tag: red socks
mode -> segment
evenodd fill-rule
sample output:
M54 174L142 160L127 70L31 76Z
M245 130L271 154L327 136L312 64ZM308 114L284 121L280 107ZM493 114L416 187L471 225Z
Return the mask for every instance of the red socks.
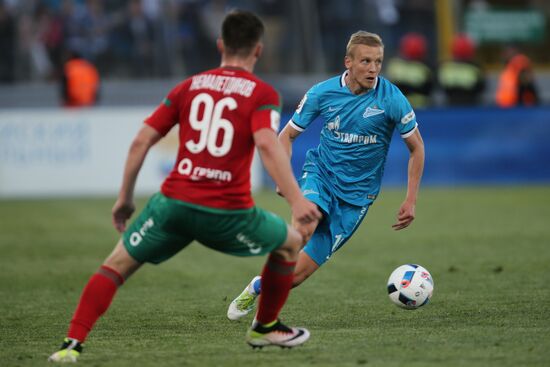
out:
M297 262L288 262L270 254L262 272L261 279L261 295L259 301L259 305L256 319L259 323L264 325L277 320L279 314L286 301L291 288L294 275L294 269Z
M71 321L67 336L83 343L97 320L106 312L110 305L118 287L124 283L124 278L115 270L103 265L89 280L83 291L78 305ZM264 325L277 320L279 314L288 297L292 284L296 262L288 262L270 254L262 272L262 292L259 302L258 312L256 318L259 323Z
M98 271L91 277L84 289L70 325L67 336L83 343L95 323L99 318L109 307L116 292L118 287L124 283L124 278L116 271L106 266L102 265Z

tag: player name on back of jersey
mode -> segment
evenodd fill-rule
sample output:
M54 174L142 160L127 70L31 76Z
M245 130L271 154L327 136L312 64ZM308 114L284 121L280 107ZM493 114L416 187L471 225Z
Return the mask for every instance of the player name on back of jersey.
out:
M192 77L192 82L190 88L190 90L206 89L222 93L226 95L234 93L247 97L251 96L256 86L255 82L245 78L210 74L202 74Z

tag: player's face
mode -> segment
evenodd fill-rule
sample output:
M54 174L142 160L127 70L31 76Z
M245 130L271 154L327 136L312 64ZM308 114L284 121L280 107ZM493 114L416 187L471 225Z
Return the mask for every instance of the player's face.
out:
M345 65L348 70L348 85L353 92L362 91L373 88L376 82L376 79L381 71L383 59L383 48L379 46L369 46L360 44L355 46L351 51L351 55L345 57Z

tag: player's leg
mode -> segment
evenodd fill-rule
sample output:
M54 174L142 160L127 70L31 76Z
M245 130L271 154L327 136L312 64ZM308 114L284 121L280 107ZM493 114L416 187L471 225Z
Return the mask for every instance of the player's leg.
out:
M315 247L317 242L319 242L319 237L323 237L327 226L331 220L331 214L333 198L331 192L327 187L321 176L317 174L304 172L300 180L301 190L307 199L315 203L323 214L323 218L318 222L312 223L308 229L309 236L304 240L306 250L309 247ZM324 262L315 258L307 251L301 251L299 257L294 274L293 287L298 286L313 274Z
M82 349L82 344L86 339L94 324L109 307L119 287L145 262L159 263L173 256L191 242L192 238L178 233L174 233L172 228L166 228L166 224L171 218L186 219L185 213L180 213L181 207L161 194L156 194L151 197L146 207L128 228L112 252L97 271L89 280L82 293L80 300L70 324L67 337L64 341L61 349L50 357L49 361L70 362L75 362Z
M124 244L122 240L120 240L115 247L109 256L104 260L103 266L108 267L116 271L125 280L129 278L134 272L140 268L143 263L138 261L133 257L129 253Z
M77 306L71 321L67 335L59 351L51 355L48 360L56 362L76 362L82 350L82 345L96 322L106 311L109 307L114 297L119 286L123 284L125 280L142 265L129 255L121 240L117 244L112 252L97 271L93 274L84 288Z
M262 276L259 275L254 277L244 289L230 304L227 311L227 317L231 320L235 321L249 314L254 310L256 301L260 294L262 289ZM293 276L292 283L292 288L298 286L316 271L321 266L313 260L309 254L304 251L300 251L298 257Z
M258 311L252 326L247 335L247 342L254 347L261 347L269 345L277 345L283 347L291 347L302 344L309 339L309 331L303 328L287 327L279 321L278 316L288 297L292 284L296 263L303 239L297 231L289 226L287 230L287 238L282 245L270 253L262 272L262 282L263 292L259 302Z
M284 243L270 253L264 266L262 273L262 284L264 297L261 298L256 319L261 323L266 324L275 321L280 311L288 296L288 292L292 285L293 275L301 245L301 241L299 233L289 226L287 232L287 237Z
M117 290L142 264L131 257L121 241L119 241L112 252L93 276L85 287L69 328L68 337L74 339L84 342L88 334L99 317L108 309Z
M261 287L261 276L258 275L254 277L241 293L230 303L227 312L227 317L231 320L237 320L247 315L253 311L255 307L256 298L260 295ZM293 278L292 287L294 287L300 284L318 269L319 267L311 258L311 257L301 251L299 254ZM305 240L309 244L312 234L314 237L320 222L312 222L308 231L311 234ZM305 241L302 237L302 242Z
M293 288L298 286L308 278L316 271L321 267L305 252L301 251L299 255L294 274L294 277L292 286Z
M313 235L299 255L294 274L293 287L300 285L316 271L338 250L349 240L364 218L368 210L368 205L364 207L359 207L340 202L335 201L329 206L333 209L330 215L325 215L325 219L318 224ZM237 320L252 312L254 308L256 299L259 297L262 289L262 277L256 276L252 280L239 295L230 303L227 313L227 317L231 320Z
M268 345L274 345L284 347L292 347L304 343L309 337L309 332L301 328L290 328L284 325L278 320L278 316L288 296L292 283L293 274L297 258L302 245L302 235L295 229L289 226L281 217L257 207L239 211L228 211L197 208L193 232L199 242L207 246L222 252L239 256L258 256L269 255L262 271L264 290L257 317L257 321L247 333L246 339L249 344L255 347L262 347Z

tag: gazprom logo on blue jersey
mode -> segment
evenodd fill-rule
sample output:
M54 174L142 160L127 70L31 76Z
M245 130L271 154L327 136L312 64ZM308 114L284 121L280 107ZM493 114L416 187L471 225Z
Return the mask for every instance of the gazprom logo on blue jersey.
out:
M340 117L337 115L334 121L327 122L326 127L327 129L332 132L336 139L343 143L350 143L373 144L377 144L377 135L360 135L351 133L339 132L340 124Z

